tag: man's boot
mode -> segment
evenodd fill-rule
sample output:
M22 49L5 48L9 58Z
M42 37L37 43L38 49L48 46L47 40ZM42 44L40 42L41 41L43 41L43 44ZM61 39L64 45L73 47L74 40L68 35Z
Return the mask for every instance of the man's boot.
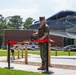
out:
M40 66L42 67L38 68L38 70L45 70L47 68L44 66Z

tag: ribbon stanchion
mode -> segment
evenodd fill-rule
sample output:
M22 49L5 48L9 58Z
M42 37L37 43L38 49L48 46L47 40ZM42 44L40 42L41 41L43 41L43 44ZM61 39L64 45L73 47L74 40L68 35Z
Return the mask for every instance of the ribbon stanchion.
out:
M54 42L54 41L48 38L46 38L42 40L34 40L34 42L41 43L46 43L46 70L41 72L44 73L51 74L53 72L49 71L49 66L48 61L49 63L48 56L48 51L49 47L48 49L49 43L50 42Z
M11 43L10 45L10 40L8 40L8 67L6 67L4 68L13 69L15 67L10 67L10 47Z

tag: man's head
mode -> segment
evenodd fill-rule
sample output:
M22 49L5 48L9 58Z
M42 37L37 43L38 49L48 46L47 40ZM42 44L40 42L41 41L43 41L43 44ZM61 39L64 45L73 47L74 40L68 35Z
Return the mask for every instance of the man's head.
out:
M46 24L45 23L45 17L39 17L40 23L42 25Z

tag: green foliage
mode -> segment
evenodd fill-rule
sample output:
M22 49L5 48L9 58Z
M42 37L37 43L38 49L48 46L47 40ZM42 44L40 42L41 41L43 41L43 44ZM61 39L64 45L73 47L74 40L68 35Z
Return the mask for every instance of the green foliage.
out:
M29 17L30 18L27 18L23 24L24 28L24 29L28 29L28 26L34 22L35 20L33 18Z
M22 23L22 18L21 17L17 15L18 16L12 16L7 18L8 23L6 24L8 25L7 28L10 29L21 29L22 25L23 21Z
M1 14L0 16L0 36L3 36L3 29L6 28L6 24L5 26L6 22L5 19Z
M6 21L4 17L0 14L0 49L3 41L3 31L6 27Z
M0 49L2 47L3 37L4 36L0 36Z

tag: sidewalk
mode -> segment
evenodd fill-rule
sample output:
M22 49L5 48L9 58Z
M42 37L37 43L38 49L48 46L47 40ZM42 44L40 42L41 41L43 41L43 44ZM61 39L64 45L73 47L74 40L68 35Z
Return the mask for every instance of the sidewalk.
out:
M74 56L51 56L50 60L51 58L51 64L55 64L68 65L76 66L76 57ZM34 55L30 54L28 58L28 62L37 62L41 63L41 59L39 55ZM14 61L24 61L24 58L20 59Z
M52 60L51 58L52 64L59 64L68 65L72 65L76 67L76 57L74 56L75 57L71 56L70 57L66 56L59 56L55 57L57 56L52 56ZM15 64L11 63L11 67L14 67L14 69L28 71L37 72L41 72L40 73L42 72L36 69L40 66L27 65L21 64ZM49 68L50 71L53 72L53 75L76 75L76 70L60 69L61 68ZM38 55L29 55L29 60L28 58L29 62L33 62L31 61L36 62L41 62L40 56ZM0 67L2 67L3 68L8 66L8 64L4 62L0 62ZM0 60L6 60L6 57L2 56L4 57L0 57ZM23 59L14 60L17 61L24 61L24 57ZM16 56L16 58L17 58L17 57Z
M15 64L11 64L11 67L14 67L14 69L27 71L37 72L41 72L40 73L42 72L36 69L40 66L25 65ZM54 73L51 75L76 75L76 70L66 70L68 69L64 70L66 69L53 68L49 68L50 71ZM0 67L5 68L3 67L7 67L8 64L6 63L0 62Z

